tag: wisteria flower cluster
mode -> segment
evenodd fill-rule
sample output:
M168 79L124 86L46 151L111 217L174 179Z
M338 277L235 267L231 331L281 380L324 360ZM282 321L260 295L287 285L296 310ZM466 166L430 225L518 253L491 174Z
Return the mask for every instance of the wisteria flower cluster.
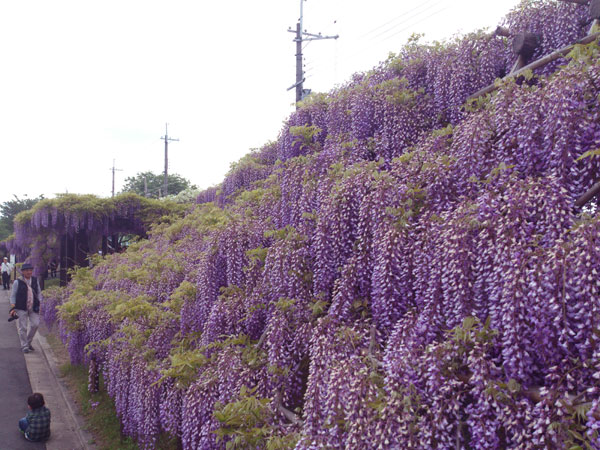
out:
M26 258L34 267L34 274L38 276L45 273L51 260L60 261L62 244L66 250L64 239L68 237L77 242L75 245L91 254L97 253L102 247L102 239L119 234L129 234L145 237L153 224L168 216L181 217L188 207L168 199L161 201L142 197L131 193L126 193L113 198L100 198L94 195L61 194L53 199L45 199L39 202L30 210L19 213L14 220L15 233L0 245L10 252L16 255L21 262Z

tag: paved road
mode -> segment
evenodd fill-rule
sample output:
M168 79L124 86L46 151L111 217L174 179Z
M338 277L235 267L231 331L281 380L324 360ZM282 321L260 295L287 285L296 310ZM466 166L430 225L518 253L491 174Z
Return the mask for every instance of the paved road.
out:
M38 332L33 342L34 352L25 354L21 352L15 322L7 322L9 307L8 292L0 288L0 450L89 450L96 447L90 444L91 437L83 428L82 418L78 416L73 401L59 376L58 364L45 338ZM27 397L33 392L43 393L47 406L52 414L50 439L45 444L26 442L17 428L17 421L27 413Z
M9 309L8 292L0 288L0 423L0 450L7 450L47 449L43 443L32 443L25 440L17 427L18 420L26 415L27 409L27 398L32 392L24 354L22 353L16 330L15 322L7 322Z

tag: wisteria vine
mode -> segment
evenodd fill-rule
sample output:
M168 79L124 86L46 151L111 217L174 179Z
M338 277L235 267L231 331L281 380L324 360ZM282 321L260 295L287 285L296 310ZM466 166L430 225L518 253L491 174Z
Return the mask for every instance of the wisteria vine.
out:
M114 399L124 433L136 438L142 448L154 448L162 432L177 439L184 449L240 448L353 449L373 448L430 449L464 448L489 449L600 448L600 216L575 207L574 202L600 178L600 50L596 42L576 49L571 56L523 78L500 82L498 92L465 105L467 96L510 72L514 60L508 38L480 32L443 44L422 44L413 38L396 56L329 93L308 98L287 122L278 140L235 164L221 185L201 193L195 209L179 220L154 226L149 239L134 244L126 253L111 255L93 269L81 269L66 290L50 292L42 313L49 324L56 321L74 362L88 363L91 373L100 369L107 391ZM581 38L590 27L586 6L570 2L526 0L501 23L514 35L526 30L542 35L536 57Z

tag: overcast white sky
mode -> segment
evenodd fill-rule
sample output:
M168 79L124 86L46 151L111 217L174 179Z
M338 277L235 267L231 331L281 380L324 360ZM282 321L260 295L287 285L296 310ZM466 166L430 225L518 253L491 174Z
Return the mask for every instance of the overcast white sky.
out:
M164 168L164 145L160 138L169 122L169 135L180 140L169 145L169 172L181 174L202 188L219 183L232 163L254 148L276 139L285 119L293 112L294 90L285 90L295 83L295 43L288 27L294 28L300 13L300 0L239 0L211 1L189 0L1 0L0 5L0 94L1 174L0 202L11 199L13 194L50 197L63 191L111 196L112 164L116 159L116 192L121 189L125 177L149 170L160 174ZM341 36L337 39L305 43L306 87L323 93L349 79L353 73L369 70L401 47L413 32L424 32L426 40L443 39L457 33L495 26L520 0L424 0L418 1L368 0L308 0L304 2L304 27L307 32Z

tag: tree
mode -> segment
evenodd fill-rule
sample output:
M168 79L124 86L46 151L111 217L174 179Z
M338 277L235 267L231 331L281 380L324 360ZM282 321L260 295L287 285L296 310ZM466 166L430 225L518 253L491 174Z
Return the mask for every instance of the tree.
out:
M43 194L36 198L26 198L20 199L15 195L13 195L14 199L4 202L0 204L0 240L4 240L14 232L14 226L13 222L16 215L22 211L26 211L32 208L40 201L44 199Z
M187 203L195 203L197 198L201 192L196 186L192 186L178 193L173 195L169 194L168 196L162 198L161 200L170 200L176 203L182 204Z
M164 176L161 174L156 174L148 171L146 172L139 172L135 177L127 177L122 192L132 192L142 196L145 196L145 188L144 179L146 179L148 197L156 198L164 196L163 188L164 184ZM177 174L168 174L168 195L176 195L180 192L188 188L197 189L196 185L192 185L190 181Z

